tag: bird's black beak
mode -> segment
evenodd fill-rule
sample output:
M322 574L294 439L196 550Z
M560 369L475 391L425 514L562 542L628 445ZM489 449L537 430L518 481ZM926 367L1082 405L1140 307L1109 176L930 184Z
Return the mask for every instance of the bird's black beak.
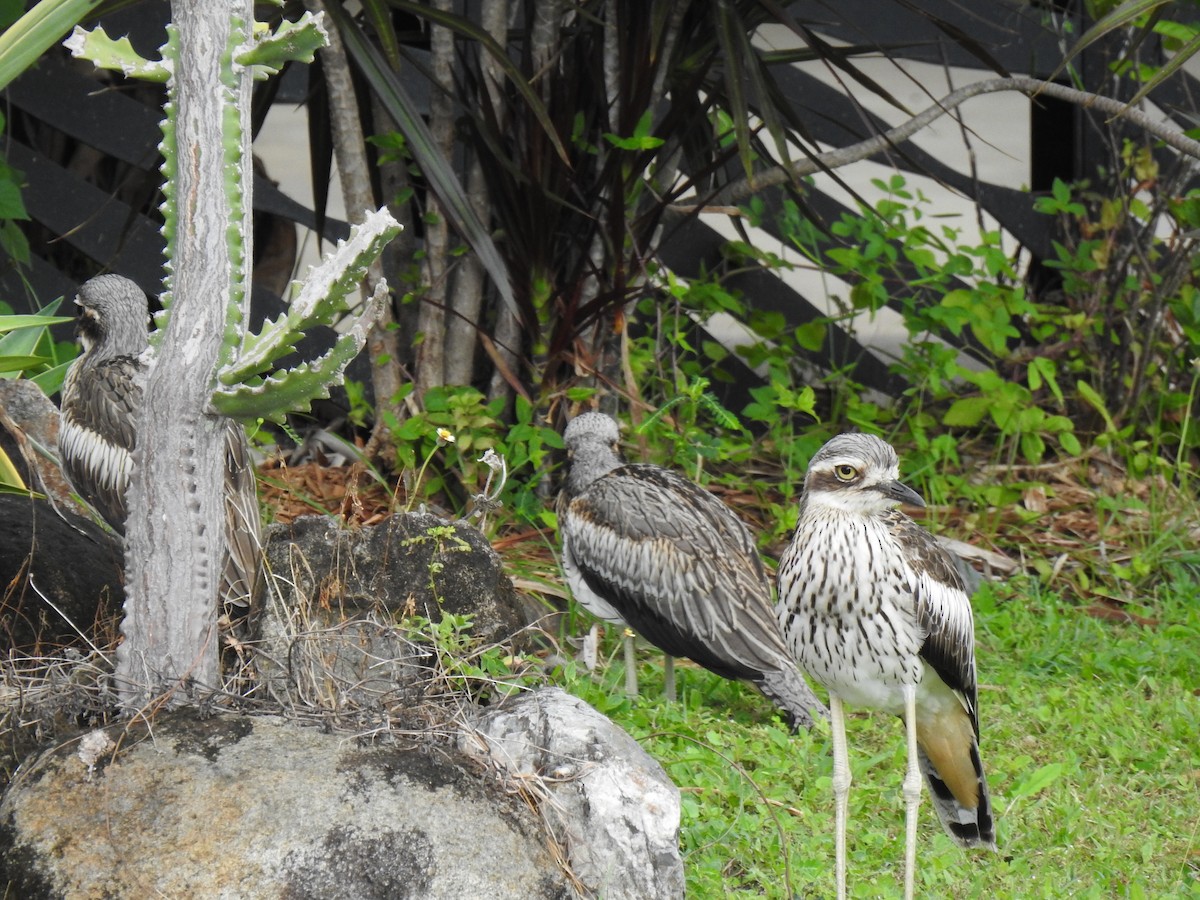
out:
M900 503L922 508L926 506L922 497L915 491L906 485L898 481L889 481L877 485L873 488L886 497L895 500Z

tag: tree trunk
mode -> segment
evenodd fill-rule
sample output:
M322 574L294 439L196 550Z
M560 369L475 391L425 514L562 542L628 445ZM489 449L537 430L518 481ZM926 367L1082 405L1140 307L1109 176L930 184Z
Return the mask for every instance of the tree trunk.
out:
M117 681L124 705L137 708L163 693L173 693L167 703L182 703L181 684L211 691L220 687L217 621L223 538L224 429L221 419L211 414L210 403L231 294L235 288L249 295L248 284L236 284L233 275L252 254L250 231L249 69L222 82L222 61L234 39L233 18L254 19L249 0L174 0L172 8L179 50L173 66L171 100L175 108L174 140L177 154L172 186L176 207L170 318L145 386L138 426L138 443L130 491L126 546L128 578L124 641L118 650ZM228 167L234 167L241 184L242 244L230 240L231 210L225 180ZM224 116L230 108L240 112L241 136L226 133Z
M376 204L371 187L365 143L349 64L339 33L334 29L329 33L327 46L321 50L328 93L335 155L348 219L352 224L359 224ZM368 336L367 349L371 369L376 411L376 421L366 452L367 457L381 456L391 463L395 458L395 449L390 436L389 422L398 422L404 417L401 405L397 400L402 384L397 330L393 327L394 317L390 300ZM363 303L368 302L384 273L383 260L376 260L370 267L362 288ZM315 13L329 0L306 0L306 6Z
M475 362L479 345L479 331L483 326L483 300L486 290L485 270L477 255L467 254L459 263L447 326L446 355L446 382L453 385L471 384L474 378ZM469 166L467 177L467 195L478 217L484 222L492 221L490 196L485 173L476 155L467 147ZM498 121L503 121L506 115L503 106L503 86L505 75L499 63L482 47L476 51L480 53L485 89L490 93L493 110ZM480 13L482 29L493 37L502 49L507 45L508 0L493 0L483 6Z
M445 363L446 311L449 292L451 246L449 222L440 202L430 191L428 202L429 214L426 218L426 288L421 300L418 322L421 343L417 350L417 369L415 375L419 392L422 398L428 389L445 385ZM453 84L454 36L448 28L430 24L431 68L435 81L430 103L430 130L439 151L446 160L453 160L454 132ZM447 0L435 0L433 5L441 11L450 11L451 5Z

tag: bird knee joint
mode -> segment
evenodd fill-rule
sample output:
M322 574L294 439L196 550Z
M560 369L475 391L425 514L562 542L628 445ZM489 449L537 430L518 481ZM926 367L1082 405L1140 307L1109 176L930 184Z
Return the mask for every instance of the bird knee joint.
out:
M905 798L910 801L919 800L921 795L922 785L922 778L918 772L908 772L903 783L903 790Z
M832 785L835 792L842 795L847 794L851 784L852 779L849 772L835 772L832 779Z

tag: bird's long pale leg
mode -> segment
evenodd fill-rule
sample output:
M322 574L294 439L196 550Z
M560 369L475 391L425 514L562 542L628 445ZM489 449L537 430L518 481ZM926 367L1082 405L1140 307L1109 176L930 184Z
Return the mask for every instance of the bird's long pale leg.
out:
M634 642L634 632L626 626L623 630L623 644L625 668L625 690L628 697L635 699L638 695L638 684L637 665Z
M835 836L837 893L838 900L845 900L847 895L846 876L846 832L849 788L852 780L849 766L843 705L839 696L831 693L829 699L829 705L831 717L833 752L833 773L832 782L835 796L836 818L836 832Z
M914 897L916 848L918 812L922 788L922 779L919 767L916 722L916 685L908 684L903 687L905 707L905 722L907 738L907 769L903 785L906 808L905 899L910 900Z
M669 654L665 654L664 661L664 697L670 702L674 702L676 698L675 667L674 657Z

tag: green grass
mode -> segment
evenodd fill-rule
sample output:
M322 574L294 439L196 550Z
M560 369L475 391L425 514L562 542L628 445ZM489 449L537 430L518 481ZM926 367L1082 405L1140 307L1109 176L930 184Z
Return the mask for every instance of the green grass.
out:
M981 745L997 821L999 853L962 851L943 833L927 801L922 802L916 880L917 896L943 898L1200 897L1200 584L1181 569L1166 573L1150 612L1160 623L1152 628L1096 619L1028 581L986 586L974 597L980 689ZM834 893L831 753L828 726L789 736L763 697L693 667L680 668L681 702L662 702L660 655L646 651L641 698L631 703L621 695L619 655L599 681L575 675L568 686L622 725L660 762L683 792L682 837L689 897L828 897ZM902 895L904 738L899 719L855 712L847 726L853 776L850 801L848 883L853 897L889 897Z

